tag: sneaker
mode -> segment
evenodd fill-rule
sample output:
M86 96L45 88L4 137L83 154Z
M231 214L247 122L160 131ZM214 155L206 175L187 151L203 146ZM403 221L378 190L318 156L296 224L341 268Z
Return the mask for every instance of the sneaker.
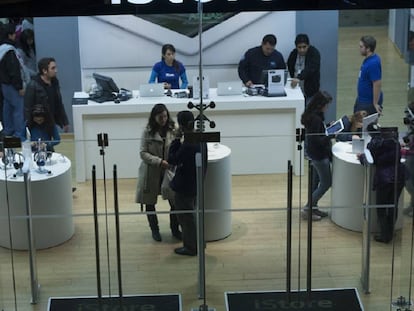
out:
M309 210L306 209L301 212L302 218L302 219L307 220L308 220L309 216ZM323 218L322 217L314 213L312 213L311 218L312 221L319 221Z
M323 218L328 216L328 213L326 212L324 212L318 209L313 209L312 211L314 215L321 216L319 217Z

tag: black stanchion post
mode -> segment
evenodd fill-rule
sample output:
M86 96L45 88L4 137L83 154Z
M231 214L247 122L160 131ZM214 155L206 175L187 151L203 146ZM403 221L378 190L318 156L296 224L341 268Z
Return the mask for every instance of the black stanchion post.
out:
M288 182L287 187L288 185L287 194L287 241L286 246L287 244L286 257L287 262L286 273L286 290L289 303L291 300L291 271L292 249L292 200L293 196L292 181L293 181L292 174L293 174L291 161L289 159L288 164Z
M122 280L121 261L120 238L119 212L118 190L117 179L117 168L116 163L113 167L113 176L114 198L115 219L116 233L116 242L117 260L118 280L119 298L121 309L122 311L122 299L123 295L122 286Z
M312 190L313 171L313 167L311 162L309 159L308 169L309 173L308 174L308 215L307 219L308 223L307 230L308 228L307 243L307 294L309 301L311 298L311 291L312 285L311 281L312 273L312 217L313 213Z
M98 301L99 309L100 311L102 308L102 301L101 303L102 296L101 281L100 266L100 262L99 239L99 230L98 217L97 202L96 179L96 169L95 165L93 165L92 172L92 184L93 206L94 221L95 241L96 263L97 286Z
M103 178L104 194L104 200L105 222L106 245L107 266L108 274L108 287L109 297L111 297L111 265L109 253L109 230L108 217L107 194L106 175L105 152L105 147L108 147L108 133L97 133L97 142L99 147L101 147L100 152L101 157L102 155Z

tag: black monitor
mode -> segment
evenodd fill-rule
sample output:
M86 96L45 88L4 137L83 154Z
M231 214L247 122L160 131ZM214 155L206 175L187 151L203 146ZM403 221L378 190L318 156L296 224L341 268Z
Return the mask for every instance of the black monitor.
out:
M101 87L102 91L102 97L108 100L113 100L117 95L119 93L119 89L111 77L104 76L96 73L93 73L93 77L98 85Z

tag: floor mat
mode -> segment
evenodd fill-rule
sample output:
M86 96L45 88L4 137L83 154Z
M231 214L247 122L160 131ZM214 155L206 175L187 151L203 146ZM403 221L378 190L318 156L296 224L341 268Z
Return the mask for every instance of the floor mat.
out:
M181 298L180 294L168 294L166 295L149 295L129 296L125 296L121 298L115 297L102 297L99 302L98 297L53 297L49 298L48 311L64 311L87 310L151 310L174 311L181 311Z
M347 289L329 289L313 290L309 300L306 291L292 292L289 299L288 295L284 292L271 291L265 292L226 292L225 295L227 311L258 311L281 310L288 311L292 310L311 311L364 311L359 298L358 292L354 287Z

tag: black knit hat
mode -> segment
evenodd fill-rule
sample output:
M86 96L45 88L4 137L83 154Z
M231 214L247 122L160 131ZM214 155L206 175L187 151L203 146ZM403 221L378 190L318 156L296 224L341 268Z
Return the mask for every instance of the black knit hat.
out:
M177 120L178 124L189 130L192 130L194 127L194 116L192 112L190 111L180 111L177 115Z

